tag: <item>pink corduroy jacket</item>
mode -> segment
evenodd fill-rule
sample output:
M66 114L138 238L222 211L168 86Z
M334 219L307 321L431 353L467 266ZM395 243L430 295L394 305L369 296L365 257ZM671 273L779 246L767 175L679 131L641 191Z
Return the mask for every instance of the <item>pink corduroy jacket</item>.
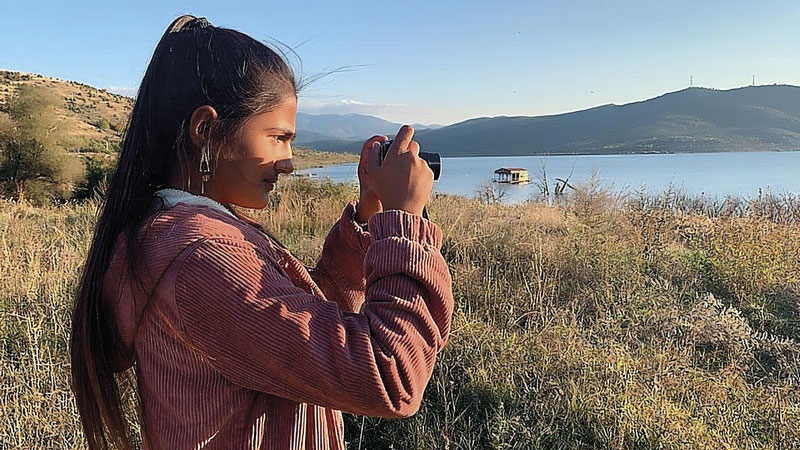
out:
M365 232L353 219L356 202L349 203L327 236L317 266L310 270L260 229L205 198L185 195L156 209L140 231L136 265L141 285L127 273L125 240L120 237L105 277L104 300L113 314L126 351L114 362L119 371L134 367L143 412L142 435L145 449L344 449L342 411L362 415L399 418L413 415L418 409L438 352L447 342L453 309L451 277L441 253L442 233L437 225L416 215L394 210L373 215Z

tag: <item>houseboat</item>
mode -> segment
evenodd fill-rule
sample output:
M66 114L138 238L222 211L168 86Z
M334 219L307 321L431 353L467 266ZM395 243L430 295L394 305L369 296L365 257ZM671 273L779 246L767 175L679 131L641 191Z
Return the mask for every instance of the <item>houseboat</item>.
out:
M530 182L528 170L523 168L500 168L494 171L493 182L517 184L526 184Z

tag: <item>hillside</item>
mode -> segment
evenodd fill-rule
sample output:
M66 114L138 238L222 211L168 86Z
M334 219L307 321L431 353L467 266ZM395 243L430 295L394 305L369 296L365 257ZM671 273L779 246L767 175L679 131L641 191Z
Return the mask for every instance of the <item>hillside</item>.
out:
M667 153L690 152L757 151L800 151L800 86L776 85L723 90L692 88L666 94L649 100L623 105L607 105L580 111L549 116L476 118L438 129L418 131L417 139L426 151L437 151L446 156L565 154ZM352 150L358 142L327 141L307 144L313 148L332 150Z
M109 148L114 148L122 140L122 134L133 105L132 99L74 81L68 81L39 75L1 70L0 75L0 104L4 104L9 97L13 96L22 85L42 86L58 94L64 101L56 110L61 120L60 124L64 127L70 139L68 147L101 150L105 150L107 141Z

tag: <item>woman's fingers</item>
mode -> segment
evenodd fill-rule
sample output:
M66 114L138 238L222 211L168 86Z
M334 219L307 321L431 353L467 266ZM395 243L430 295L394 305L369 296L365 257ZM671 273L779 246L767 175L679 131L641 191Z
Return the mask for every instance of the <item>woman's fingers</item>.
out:
M370 173L375 173L379 169L381 165L380 160L380 142L373 142L372 146L367 153L367 168Z
M375 135L371 137L363 144L362 150L367 150L371 149L373 143L376 142L383 142L388 141L388 137L383 135Z
M375 148L379 147L380 143L388 140L389 139L385 136L376 135L367 140L363 145L358 167L358 171L360 178L366 177L371 170L373 165L370 161ZM361 181L366 181L362 179Z
M415 141L411 141L407 149L408 151L416 156L420 155L419 154L420 148L419 144Z
M360 165L366 163L368 156L371 151L374 144L387 141L389 139L385 136L379 135L375 135L370 138L364 143L360 157Z
M390 154L395 153L400 154L404 153L408 151L408 147L412 141L414 130L409 124L402 126L394 140L388 152Z
M397 209L417 214L422 214L423 209L430 196L432 185L433 173L419 157L420 145L413 140L414 129L406 124L399 131L380 167L378 159L379 145L375 144L375 150L374 159L370 158L370 165L371 177L374 182L376 192L384 209Z

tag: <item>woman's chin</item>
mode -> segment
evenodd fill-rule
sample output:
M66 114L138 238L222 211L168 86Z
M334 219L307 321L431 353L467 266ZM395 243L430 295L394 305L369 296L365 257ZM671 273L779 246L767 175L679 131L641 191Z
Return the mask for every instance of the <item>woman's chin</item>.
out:
M264 209L268 205L269 201L269 191L265 191L259 194L249 196L246 198L237 199L236 201L230 202L238 206L243 208L252 209Z

